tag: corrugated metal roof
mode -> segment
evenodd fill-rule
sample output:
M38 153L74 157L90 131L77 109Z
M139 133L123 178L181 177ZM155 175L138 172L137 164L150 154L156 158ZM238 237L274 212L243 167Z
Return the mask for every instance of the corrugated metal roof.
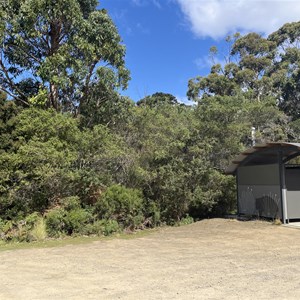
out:
M235 174L236 170L240 165L244 165L246 159L247 161L247 165L270 164L278 162L278 152L282 150L282 158L284 162L290 158L288 157L293 157L298 154L300 155L300 143L275 142L267 142L269 143L258 144L252 147L247 149L237 156L228 167L225 172L227 174Z

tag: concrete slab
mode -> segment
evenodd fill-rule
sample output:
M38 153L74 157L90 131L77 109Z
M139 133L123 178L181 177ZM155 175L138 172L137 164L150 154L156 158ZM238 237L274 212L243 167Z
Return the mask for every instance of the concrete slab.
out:
M300 229L300 222L291 222L289 223L282 226L288 227Z

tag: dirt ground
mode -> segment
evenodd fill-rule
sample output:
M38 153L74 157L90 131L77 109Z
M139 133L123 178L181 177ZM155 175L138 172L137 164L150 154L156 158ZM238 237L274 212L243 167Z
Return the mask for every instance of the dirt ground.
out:
M258 221L241 222L233 220L211 219L180 227L162 229L147 236L131 239L111 239L79 245L69 245L63 247L6 251L0 253L0 299L300 299L300 229L294 229Z

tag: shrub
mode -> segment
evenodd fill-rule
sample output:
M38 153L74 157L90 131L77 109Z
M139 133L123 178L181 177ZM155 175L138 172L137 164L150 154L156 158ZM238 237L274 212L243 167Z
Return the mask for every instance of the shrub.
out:
M66 233L66 229L65 218L66 212L64 209L60 208L56 208L48 212L46 216L46 229L49 236L54 237L58 237Z
M87 210L77 207L77 201L76 197L69 197L70 203L64 208L57 208L52 210L47 214L46 219L46 225L48 234L53 237L58 237L65 234L69 234L69 235L78 233L79 234L86 234L86 230L85 228L87 224L92 222L93 218L91 213ZM72 210L69 208L74 208Z
M0 239L5 241L9 241L28 242L36 240L41 240L45 239L47 235L46 233L46 229L44 221L41 215L35 212L26 217L25 219L6 220L0 219Z
M6 241L16 241L20 242L27 241L28 235L28 231L26 227L25 222L24 220L18 221L17 221L10 220L6 221L3 227L3 232L2 230L1 238Z
M33 213L27 216L26 215L25 222L25 223L28 228L29 229L33 228L33 227L36 223L39 220L40 216L38 212L33 212Z
M1 235L1 239L6 240L10 239L7 237L11 234L9 234L13 228L14 226L12 221L10 220L6 221L2 220L1 223L0 233Z
M103 234L106 236L110 235L119 231L120 231L120 227L117 221L113 220L101 220L103 228Z
M66 230L68 234L73 234L75 233L84 234L85 232L84 226L92 221L92 217L91 213L84 209L78 208L67 212L67 213L64 218L66 226Z
M179 225L185 225L192 224L194 221L194 219L190 216L187 214L185 217L180 220Z
M119 185L112 185L103 193L101 197L97 202L95 206L95 211L100 219L109 219L117 221L121 225L126 228L130 228L134 229L141 224L144 217L142 212L143 206L143 199L142 194L139 190L127 188L123 186Z
M160 225L161 221L161 213L156 203L155 202L150 200L151 201L145 201L144 206L144 214L146 217L146 219L144 223L144 226L149 227L154 227Z
M107 236L120 231L121 230L119 225L117 221L113 220L96 220L93 224L90 223L83 227L81 233L83 234L90 235L92 234L100 236L104 235Z
M71 197L66 197L62 199L61 200L62 205L65 210L69 211L77 209L81 208L80 207L80 198L77 196L69 196Z
M0 239L2 240L6 240L6 234L9 229L10 226L7 226L7 221L4 220L0 218Z

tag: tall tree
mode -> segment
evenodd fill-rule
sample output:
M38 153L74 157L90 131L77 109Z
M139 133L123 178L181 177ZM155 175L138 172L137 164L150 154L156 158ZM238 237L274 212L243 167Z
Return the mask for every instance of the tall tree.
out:
M271 34L268 39L276 43L278 51L274 64L269 73L269 74L273 79L274 85L280 92L280 96L278 100L280 108L293 118L295 120L300 117L300 44L300 22L295 22L293 23L287 23L278 30Z
M266 38L256 33L250 33L244 36L236 35L230 48L229 55L224 66L215 63L212 67L210 74L204 77L199 76L189 81L188 97L193 100L200 101L204 98L214 96L231 96L241 93L250 100L263 101L265 98L268 102L269 97L273 97L281 110L282 110L295 121L300 117L300 86L299 82L300 76L300 22L287 23ZM211 51L212 57L218 55L218 50L212 46Z
M212 66L210 74L205 77L198 77L189 81L188 97L195 100L199 100L205 97L216 96L233 96L240 92L250 99L260 101L264 96L274 95L271 80L268 75L267 72L273 62L275 55L276 44L272 41L267 40L254 32L242 37L237 34L231 48L229 55L226 59L227 63L223 66L216 64ZM217 55L217 48L212 46L211 51L212 56ZM227 41L232 40L228 37Z
M59 111L71 111L76 113L80 112L81 107L87 103L94 90L103 89L102 77L113 74L114 81L112 88L126 87L129 75L124 63L125 48L118 33L117 29L105 10L97 10L98 0L59 0L55 1L43 0L2 0L0 5L1 13L0 36L1 40L0 57L0 89L6 92L10 97L27 106L34 104L41 106L52 107Z
M156 107L160 105L177 105L179 104L175 96L172 95L168 93L157 92L157 93L152 94L151 96L147 96L139 100L136 104L139 106L143 106Z

